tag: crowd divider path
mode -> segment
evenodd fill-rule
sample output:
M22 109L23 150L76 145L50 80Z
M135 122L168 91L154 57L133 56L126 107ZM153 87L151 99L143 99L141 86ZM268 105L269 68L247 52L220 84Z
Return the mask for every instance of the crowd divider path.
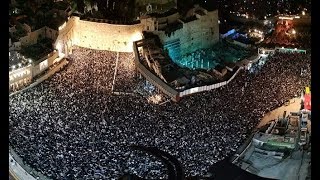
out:
M114 75L113 79L111 92L115 91L114 90L114 87L116 79L117 72L118 66L119 56L119 52L117 52L116 64L115 69Z

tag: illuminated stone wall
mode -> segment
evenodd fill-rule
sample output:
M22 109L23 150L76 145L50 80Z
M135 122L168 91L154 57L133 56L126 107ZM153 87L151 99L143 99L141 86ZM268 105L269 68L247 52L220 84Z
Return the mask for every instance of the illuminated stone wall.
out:
M199 19L185 23L183 24L183 28L177 30L173 32L169 35L166 35L164 31L159 31L154 33L158 34L163 44L167 44L169 42L175 42L179 41L180 45L180 54L182 55L204 48L208 48L210 47L219 41L219 33L218 14L218 10L209 12L205 15L201 16L196 15Z
M71 17L66 24L62 25L59 29L59 35L55 44L56 49L63 53L70 52L72 45L76 45L81 47L99 50L103 50L123 52L132 52L133 41L136 41L142 39L141 32L149 26L150 28L150 30L155 28L150 25L154 25L153 20L149 23L142 21L142 23L130 25L110 24L91 21L81 20L77 17ZM170 36L166 35L164 31L155 31L159 36L163 43L178 40L180 41L181 49L181 54L185 54L202 48L207 48L219 41L218 11L212 11L202 16L198 16L199 19L183 24L183 28L175 31ZM172 15L172 19L177 19L176 14Z
M142 39L141 33L144 26L141 24L125 25L102 23L90 21L82 20L78 17L70 17L68 21L59 28L59 35L55 43L55 48L60 52L65 53L71 53L71 47L74 45L86 48L94 49L99 50L103 50L125 52L133 52L132 47L134 41Z
M76 25L77 21L79 21L79 17L77 17L73 16L68 19L68 21L59 27L59 34L54 44L55 49L56 49L60 52L58 53L62 53L66 54L71 53L71 46L75 44L74 35L74 29Z
M144 24L145 30L148 31L152 32L153 31L160 31L165 29L165 28L168 24L176 22L180 17L179 13L177 12L175 13L174 13L165 17L157 17L159 18L147 16L141 16L140 19L141 23Z
M54 60L58 57L58 52L56 51L54 51L48 54L48 55L44 57L37 61L40 61L32 67L32 75L33 77L39 74L45 70L49 67L53 65ZM41 65L41 63L47 65L44 67L40 67ZM43 63L44 62L46 63Z
M82 20L78 20L73 30L74 32L74 44L82 47L100 50L116 51L123 52L133 52L133 41L141 40L142 36L141 33L143 29L143 24L125 25L111 24L86 21Z

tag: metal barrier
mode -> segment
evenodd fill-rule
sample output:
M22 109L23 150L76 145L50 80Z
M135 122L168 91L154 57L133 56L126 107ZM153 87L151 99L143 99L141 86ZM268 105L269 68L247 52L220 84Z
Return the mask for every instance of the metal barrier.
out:
M50 180L49 178L40 173L29 166L23 163L23 161L15 152L12 148L12 147L9 146L9 171L14 178L18 180L34 180L38 179L45 180Z

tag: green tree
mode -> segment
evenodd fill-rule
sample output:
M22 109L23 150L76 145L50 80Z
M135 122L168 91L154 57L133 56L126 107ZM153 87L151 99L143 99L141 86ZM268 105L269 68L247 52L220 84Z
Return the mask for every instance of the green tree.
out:
M84 11L84 9L85 5L84 0L71 0L71 3L76 4L76 10L81 13L85 12Z

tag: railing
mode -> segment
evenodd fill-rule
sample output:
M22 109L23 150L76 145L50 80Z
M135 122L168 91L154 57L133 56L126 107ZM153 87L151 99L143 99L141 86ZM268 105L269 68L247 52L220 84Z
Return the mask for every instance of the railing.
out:
M179 93L179 97L181 97L192 94L201 92L206 91L208 91L214 89L219 88L226 85L232 80L233 80L236 75L244 68L242 67L240 67L233 75L229 80L221 82L207 86L205 86L197 87L185 90Z
M13 177L17 179L18 180L34 180L38 179L45 180L50 180L49 178L40 173L29 166L23 163L23 161L15 152L12 148L12 147L9 146L9 171Z

